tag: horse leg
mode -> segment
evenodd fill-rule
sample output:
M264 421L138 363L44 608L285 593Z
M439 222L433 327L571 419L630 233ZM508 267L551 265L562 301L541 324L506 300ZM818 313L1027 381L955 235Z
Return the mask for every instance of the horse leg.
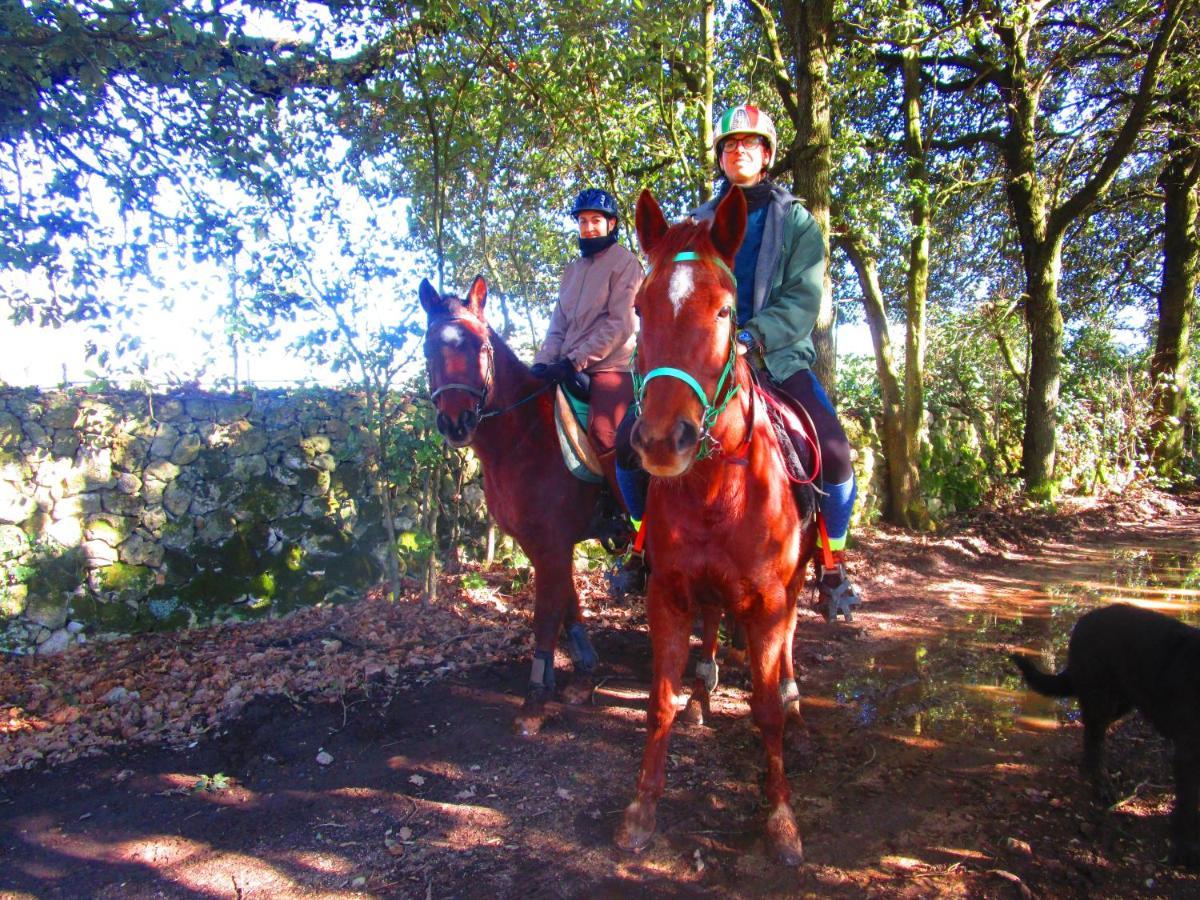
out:
M525 701L514 722L514 731L524 736L534 736L541 730L546 718L546 704L553 698L555 685L554 658L556 642L571 597L575 595L571 571L571 552L544 553L533 559L535 587L534 629L535 647Z
M799 725L801 719L799 690L795 677L793 656L794 650L794 638L796 626L796 611L793 605L788 615L789 628L783 647L779 691L785 719L785 728L789 725Z
M783 708L780 702L780 676L783 666L785 637L792 631L786 619L787 612L795 610L780 596L774 607L784 606L777 615L747 622L753 690L751 701L752 714L763 740L766 766L765 795L770 809L766 827L768 844L785 865L799 865L803 860L802 844L797 823L790 805L790 789L783 766Z
M665 787L665 763L671 727L677 711L675 697L679 693L688 655L688 641L691 624L691 613L678 605L674 598L665 596L665 589L656 590L652 579L648 602L649 622L653 659L653 677L647 712L647 739L634 800L628 806L615 836L616 846L629 851L640 851L650 842L656 827L656 807Z
M570 585L569 602L566 614L566 647L572 660L574 673L571 681L563 691L563 697L566 702L573 705L580 705L590 701L595 685L595 671L598 661L598 656L588 636L582 617L578 595L571 578Z
M703 636L700 657L696 665L691 694L681 715L685 722L696 725L702 725L711 718L710 696L719 683L719 669L716 658L719 629L723 613L720 607L705 605L702 610L703 626Z

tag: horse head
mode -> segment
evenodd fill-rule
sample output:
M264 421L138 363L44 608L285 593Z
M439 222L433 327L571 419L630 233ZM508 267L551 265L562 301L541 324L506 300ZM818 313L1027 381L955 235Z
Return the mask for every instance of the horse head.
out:
M639 416L630 438L648 473L660 477L682 476L715 440L709 431L737 390L735 326L737 297L732 265L745 231L747 210L742 190L734 188L721 200L711 222L686 221L669 227L653 194L643 190L636 208L636 228L640 245L651 266L634 306L641 320L634 377Z
M493 392L495 372L493 347L484 313L487 289L484 279L480 275L473 280L465 301L451 295L443 296L425 279L419 289L420 302L427 315L427 325L424 345L431 398L437 411L436 427L447 443L457 448L470 444Z

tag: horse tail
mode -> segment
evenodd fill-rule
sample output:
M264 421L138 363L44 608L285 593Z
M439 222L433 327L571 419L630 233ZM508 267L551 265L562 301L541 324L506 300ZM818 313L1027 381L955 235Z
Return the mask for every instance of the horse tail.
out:
M1035 691L1045 696L1058 697L1069 697L1076 696L1076 690L1068 671L1052 674L1045 672L1029 657L1013 653L1010 658L1020 671L1028 685Z

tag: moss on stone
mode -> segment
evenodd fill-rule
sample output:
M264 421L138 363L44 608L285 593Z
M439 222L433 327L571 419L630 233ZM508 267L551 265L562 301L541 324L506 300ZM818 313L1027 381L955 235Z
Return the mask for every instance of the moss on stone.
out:
M116 562L98 571L98 580L101 590L123 594L136 594L139 599L146 591L154 579L152 570L145 566Z

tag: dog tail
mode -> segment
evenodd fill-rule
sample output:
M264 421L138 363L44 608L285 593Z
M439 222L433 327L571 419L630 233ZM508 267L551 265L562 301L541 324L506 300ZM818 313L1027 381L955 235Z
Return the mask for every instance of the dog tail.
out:
M1076 695L1073 683L1069 675L1066 671L1056 674L1051 674L1044 671L1037 666L1030 657L1017 654L1012 654L1010 658L1019 669L1028 685L1037 692L1046 696L1059 697L1070 697Z

